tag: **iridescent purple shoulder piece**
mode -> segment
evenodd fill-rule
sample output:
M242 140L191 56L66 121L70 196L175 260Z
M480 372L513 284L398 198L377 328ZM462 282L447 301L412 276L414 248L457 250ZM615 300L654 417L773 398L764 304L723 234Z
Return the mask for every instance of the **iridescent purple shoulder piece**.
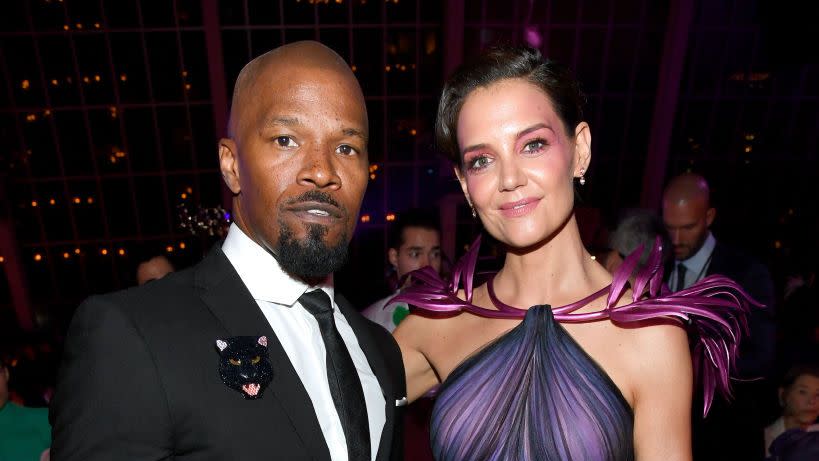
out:
M727 277L716 275L709 276L683 290L672 293L663 285L662 248L658 238L645 266L638 270L637 266L643 247L638 248L628 256L613 277L611 285L574 303L551 309L555 320L564 323L578 323L610 319L613 323L625 324L660 318L676 318L684 322L693 335L692 356L695 375L702 382L704 394L704 415L708 412L715 393L730 399L729 373L734 370L740 337L748 331L746 318L752 306L764 307L749 296L737 283ZM392 300L409 303L412 313L427 316L453 316L465 311L483 317L508 319L525 317L527 310L503 304L494 295L491 278L487 284L488 291L497 309L488 309L472 304L473 280L480 242L479 236L463 258L454 265L451 278L446 281L429 267L412 272L412 283ZM607 294L605 306L602 310L589 313L573 313L591 301ZM631 286L631 303L616 306ZM462 287L465 300L456 295Z

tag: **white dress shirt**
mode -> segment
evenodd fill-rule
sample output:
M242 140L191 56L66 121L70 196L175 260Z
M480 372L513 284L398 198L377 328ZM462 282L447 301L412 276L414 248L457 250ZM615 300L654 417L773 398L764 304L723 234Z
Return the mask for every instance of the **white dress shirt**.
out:
M307 291L318 288L324 290L332 301L336 326L351 356L361 381L367 408L371 445L371 459L375 460L383 428L386 420L385 401L379 384L353 331L335 302L331 275L322 286L312 287L286 273L275 258L241 231L236 225L232 224L221 248L256 301L286 352L310 398L333 461L348 461L348 456L345 435L328 384L325 348L316 319L298 302L298 298Z
M360 312L363 316L385 328L388 332L392 333L396 329L397 325L395 322L395 311L401 309L409 312L407 304L403 302L386 304L393 298L400 293L397 291L392 294L375 302Z
M709 232L702 246L696 253L686 260L674 262L674 267L669 276L669 285L674 284L673 291L677 291L689 287L701 279L704 278L710 265L713 253L716 243L716 238ZM685 276L685 287L680 287L676 286L677 280L677 264L681 264L686 267Z

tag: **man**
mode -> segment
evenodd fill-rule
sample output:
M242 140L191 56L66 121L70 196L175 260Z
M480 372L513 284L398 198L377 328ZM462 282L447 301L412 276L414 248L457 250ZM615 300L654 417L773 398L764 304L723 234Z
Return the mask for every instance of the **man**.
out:
M0 360L0 460L37 461L48 448L51 440L47 412L47 408L31 408L23 407L9 401L9 391L8 387L10 372L6 365Z
M415 270L428 266L440 274L441 266L441 235L439 223L431 214L422 210L409 210L399 216L389 229L388 240L388 259L400 284L407 274ZM365 309L361 314L382 326L391 333L409 312L405 303L394 303L387 305L390 299L396 296L396 292L376 302ZM410 283L409 277L403 285Z
M400 415L395 408L406 401L404 375L399 348L386 331L365 319L333 290L332 273L343 264L368 179L367 139L368 127L364 96L350 69L336 53L315 42L296 42L268 52L249 63L236 80L227 138L218 142L222 176L233 194L233 223L221 248L217 245L201 263L138 288L89 299L78 309L70 329L51 416L54 424L53 459L60 460L361 460L400 459Z
M765 266L742 253L717 241L709 229L715 219L716 211L710 204L710 189L705 179L698 174L686 173L672 179L664 192L662 206L663 220L671 241L674 256L673 269L669 272L667 280L671 291L679 291L712 274L727 276L736 282L756 301L766 306L762 309L753 308L749 317L749 335L742 338L738 355L736 375L752 381L732 381L735 397L731 403L716 399L709 415L704 420L698 410L702 405L694 404L694 459L755 459L762 449L763 414L757 403L764 400L765 390L756 379L769 375L775 356L774 290L770 273Z
M137 284L142 285L151 281L160 279L170 273L175 271L174 266L166 256L160 254L149 257L137 265L136 274Z

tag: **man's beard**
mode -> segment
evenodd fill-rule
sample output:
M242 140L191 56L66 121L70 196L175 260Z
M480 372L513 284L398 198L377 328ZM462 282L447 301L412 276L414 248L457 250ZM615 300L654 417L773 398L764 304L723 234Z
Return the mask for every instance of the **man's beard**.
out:
M293 275L306 279L318 279L323 278L339 269L346 263L348 250L348 232L345 230L340 237L337 244L333 246L328 245L325 238L329 228L318 224L307 224L307 237L301 241L297 239L292 229L280 219L280 234L275 250L278 262L285 271Z

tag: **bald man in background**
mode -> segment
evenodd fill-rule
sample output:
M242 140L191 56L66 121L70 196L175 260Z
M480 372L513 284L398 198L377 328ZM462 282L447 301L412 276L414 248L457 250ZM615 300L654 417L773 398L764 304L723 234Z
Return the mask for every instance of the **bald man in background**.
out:
M729 277L736 282L754 299L764 305L766 309L753 309L749 318L749 336L742 339L737 362L737 373L739 378L751 379L768 377L773 367L775 356L775 295L771 275L765 266L747 255L718 241L709 230L716 217L716 209L711 206L709 186L704 177L691 173L685 173L672 179L665 189L662 204L663 220L672 244L674 266L667 273L667 282L670 289L676 291L686 288L707 276L717 274ZM766 390L761 381L733 381L735 397L731 403L716 399L709 415L704 420L699 410L702 406L695 402L693 420L694 460L736 459L749 460L760 458L763 448L762 430L766 422L760 404L764 399Z
M219 159L223 179L233 194L233 222L222 245L216 245L201 263L131 290L88 298L74 315L67 338L51 413L53 428L52 460L268 460L383 461L402 458L400 430L406 393L400 349L387 331L363 317L334 290L332 274L344 263L368 180L368 124L364 96L350 68L335 52L316 42L298 42L280 47L252 60L240 73L235 86L227 137L219 140Z

